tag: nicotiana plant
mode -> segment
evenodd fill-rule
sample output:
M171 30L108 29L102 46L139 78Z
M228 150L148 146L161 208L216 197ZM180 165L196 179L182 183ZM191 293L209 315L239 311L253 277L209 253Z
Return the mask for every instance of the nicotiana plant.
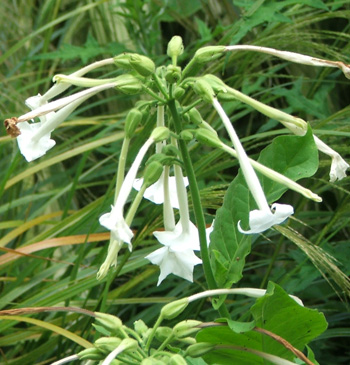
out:
M189 358L201 357L208 363L230 364L237 360L242 364L262 363L263 359L275 364L292 364L298 357L298 363L315 364L311 348L306 356L301 352L310 341L326 329L326 324L322 313L304 308L298 298L291 299L278 285L270 283L267 291L252 288L244 289L229 289L242 278L245 259L250 250L252 235L261 233L286 221L294 212L292 205L277 203L278 199L289 188L316 202L323 201L318 195L298 184L297 179L313 176L318 166L317 149L331 157L330 181L342 180L349 166L340 155L316 136L306 121L264 104L228 86L219 78L213 74L198 75L202 66L228 53L242 51L261 52L292 62L312 66L338 68L350 79L350 66L342 62L325 60L296 53L255 46L211 46L200 48L183 69L177 63L184 49L181 37L175 35L168 44L167 53L171 61L168 65L157 67L150 58L134 53L125 53L87 66L71 74L54 76L55 85L44 94L31 97L25 103L32 110L22 115L5 120L6 132L16 139L21 153L28 162L39 159L57 144L52 136L56 128L82 103L94 95L108 89L132 95L143 95L142 99L128 112L125 120L123 141L116 173L116 188L110 211L100 216L99 224L111 232L107 255L96 275L100 281L118 264L118 254L125 243L132 252L134 235L132 225L142 199L146 198L155 204L162 204L164 229L152 233L161 246L145 257L160 269L158 286L172 273L192 283L194 267L202 264L209 291L168 304L162 310L154 328L149 328L139 319L133 329L124 326L119 319L108 314L94 313L98 323L94 328L103 335L90 348L55 363L60 364L78 359L87 359L105 364L185 364ZM229 187L223 205L212 222L206 222L190 151L198 143L210 148L218 149L237 159L241 171ZM292 134L278 137L263 151L258 161L249 158L225 110L225 105L233 100L247 104L266 116L282 123ZM176 318L189 303L201 297L214 296L213 304L223 319L208 323L190 320L176 324L173 328L159 326L162 320ZM250 310L251 323L230 321L223 295L236 294L259 297ZM216 111L232 144L225 143L214 128L205 121L196 107L205 102ZM96 79L84 77L88 72L106 65L114 65L124 73L114 78ZM135 139L142 144L129 169L126 165L130 144ZM52 101L72 85L86 89ZM146 123L151 132L143 141L139 132ZM191 194L194 220L190 219L187 185ZM157 107L155 119L149 117L149 110ZM133 189L138 191L130 203L130 197Z

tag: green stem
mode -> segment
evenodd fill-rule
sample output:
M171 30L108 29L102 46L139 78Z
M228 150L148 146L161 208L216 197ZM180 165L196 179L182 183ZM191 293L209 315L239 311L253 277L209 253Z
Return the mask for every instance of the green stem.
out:
M145 346L145 350L148 354L150 346L155 335L157 329L160 325L163 320L162 314L161 316L160 314L153 328L152 329L150 334L147 340L147 342Z
M197 100L183 109L181 113L183 115L193 108L195 107L203 101L200 99Z
M206 237L206 226L201 202L199 189L189 153L185 141L180 138L179 145L185 169L189 182L195 217L199 235L201 254L205 276L209 289L216 289L217 285L211 268ZM175 100L173 99L168 101L168 106L173 119L175 131L179 135L181 131L181 121L175 104ZM219 311L222 316L229 317L229 313L223 304L219 309Z
M124 180L125 171L126 159L129 146L130 142L130 139L125 137L123 141L122 148L120 154L118 168L117 172L117 176L115 192L114 203L116 202L120 189Z
M166 104L166 100L161 98L162 97L160 97L150 89L147 87L143 86L143 91L147 93L160 102L162 103L160 104Z
M169 97L168 93L166 89L159 78L155 72L152 76L154 81L157 86L159 90L163 95L168 101Z

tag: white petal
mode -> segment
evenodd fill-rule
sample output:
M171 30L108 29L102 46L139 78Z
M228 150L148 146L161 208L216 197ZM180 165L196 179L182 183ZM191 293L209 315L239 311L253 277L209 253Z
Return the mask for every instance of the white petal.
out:
M40 93L35 96L30 97L25 100L25 104L32 110L33 110L46 104L47 104L47 101Z
M160 267L160 274L159 279L157 285L158 285L171 273L178 276L190 281L193 282L193 272L194 266L202 262L194 253L192 249L182 250L179 251L167 246L168 247L163 247L145 257L149 260Z
M131 247L131 240L133 236L133 232L125 221L123 216L120 212L116 212L116 209L112 207L111 213L107 213L101 216L99 219L100 224L110 230L112 235L112 238L117 241L121 241L129 244L129 250Z
M56 143L54 140L50 139L51 133L48 133L43 136L37 141L33 141L32 137L36 131L41 127L41 123L30 124L27 122L22 122L17 125L21 132L21 133L17 138L18 145L21 153L25 158L29 162L38 158L46 154L47 151L53 147Z
M240 225L240 220L238 223L238 229L241 233L246 234L251 234L260 233L268 229L274 225L279 224L286 220L286 219L295 212L292 206L284 204L280 204L274 203L271 208L274 212L262 210L254 210L249 213L249 225L251 229L247 231L243 230Z
M164 174L163 172L158 181L152 185L148 188L146 190L143 197L149 200L156 204L164 204ZM176 182L174 176L169 176L169 193L172 207L179 209L179 204L177 195ZM133 188L139 191L143 183L143 179L141 178L134 181ZM187 177L183 178L185 186L188 186L189 182Z
M184 249L200 250L199 236L197 227L191 222L189 222L189 232L183 230L182 225L180 220L176 225L174 231L157 231L153 233L154 235L160 243L166 246L170 246L175 247L175 245Z
M346 171L349 167L349 164L337 153L332 157L332 161L330 173L330 182L335 182L336 180L340 180L346 177Z

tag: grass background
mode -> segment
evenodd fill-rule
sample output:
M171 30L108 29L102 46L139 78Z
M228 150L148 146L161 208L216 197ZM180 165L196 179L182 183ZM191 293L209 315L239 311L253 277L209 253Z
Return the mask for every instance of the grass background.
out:
M133 224L136 234L133 253L121 252L119 269L102 282L96 281L96 273L106 254L108 235L98 223L98 217L107 210L112 200L116 168L123 135L123 124L126 112L140 98L107 91L84 103L53 135L57 145L42 158L28 164L19 153L16 143L0 129L0 310L49 306L71 306L116 314L129 326L139 317L151 326L164 302L203 290L203 274L200 267L196 267L194 285L172 276L156 287L159 270L143 258L158 246L150 232L162 226L161 208L144 201ZM172 35L182 35L186 47L179 64L185 65L199 47L210 44L253 44L308 54L312 56L349 62L350 51L349 32L350 2L313 0L203 1L164 0L86 1L67 0L19 1L4 0L0 4L1 23L0 40L0 113L3 119L20 115L28 110L23 101L29 96L44 92L50 87L52 76L57 73L69 73L89 63L127 51L148 55L159 65L167 63L166 46ZM256 238L239 286L266 287L267 281L272 280L289 292L302 298L306 306L324 311L330 328L311 345L322 364L349 364L350 321L348 308L350 260L349 229L349 177L333 184L328 181L330 159L320 154L320 167L315 177L301 182L324 198L320 205L291 192L284 195L283 200L294 205L296 211L291 226L310 241L302 239L298 246L272 230ZM309 121L316 134L335 149L346 159L350 154L348 141L350 136L349 82L338 70L296 65L261 54L238 52L203 67L203 71L218 74L230 85L261 101ZM78 351L82 348L63 336L30 323L8 320L0 320L0 364L46 364ZM237 162L216 151L203 154L200 148L194 146L192 153L208 220L212 219L223 198L226 186L237 173ZM285 132L276 122L237 102L226 106L249 154L253 157L277 135ZM54 310L29 316L65 329L93 342L95 334L88 316L73 312L65 313ZM187 309L183 316L210 321L217 316L209 303L204 301ZM233 318L240 319L253 301L231 297L228 303ZM211 109L203 107L201 111L206 120L217 129L221 128L219 119ZM120 72L111 66L91 73L92 77L114 77ZM135 138L128 160L132 160L141 144ZM321 249L334 257L335 261L323 256L315 256ZM66 94L78 90L73 87Z

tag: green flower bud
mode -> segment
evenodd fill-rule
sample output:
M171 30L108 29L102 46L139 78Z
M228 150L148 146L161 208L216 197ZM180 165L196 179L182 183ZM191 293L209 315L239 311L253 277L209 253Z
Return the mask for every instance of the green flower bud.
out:
M184 49L182 38L179 36L173 36L171 40L169 41L167 49L167 55L171 58L173 59L174 57L176 58L183 53Z
M163 165L156 161L154 161L147 165L143 176L144 180L143 184L145 184L147 188L148 187L158 181L163 171Z
M123 53L119 55L114 57L114 64L118 67L125 70L131 70L133 69L130 64L130 53Z
M142 91L142 83L139 79L134 76L130 74L125 74L116 78L117 82L116 87L116 89L126 94L131 95L139 93Z
M187 320L180 322L174 326L173 330L173 334L178 338L181 338L189 336L199 331L201 329L197 326L200 325L202 322L195 320Z
M204 128L200 128L195 131L195 138L200 142L211 147L220 148L222 145L222 143L218 137L216 133L211 130Z
M193 108L189 110L187 114L188 114L191 122L196 125L200 126L203 122L202 116L196 108Z
M181 76L181 68L177 66L172 65L168 65L167 67L167 71L165 77L166 81L172 84L175 83L180 80Z
M184 131L181 131L180 136L180 138L186 141L191 141L193 138L193 134L190 132L186 130L182 130Z
M77 355L80 360L95 360L100 361L98 360L103 360L105 356L100 350L94 347L93 347L82 350Z
M209 83L203 78L198 78L200 79L197 79L193 86L195 92L205 101L211 104L212 104L215 94L213 89Z
M123 339L119 346L124 348L123 352L124 351L131 350L135 350L138 346L138 341L134 339L130 338L127 338Z
M215 92L217 95L219 92L226 93L227 93L227 87L223 81L221 79L214 75L210 74L207 74L202 77L208 82Z
M116 333L122 326L123 325L121 320L117 317L113 315L99 312L95 312L96 317L95 320L104 327L108 330L113 333Z
M210 343L200 342L202 343L197 343L189 346L186 351L186 355L192 357L199 357L209 352L215 348L215 345Z
M172 328L164 326L159 326L156 331L155 336L158 341L162 342L168 338L172 333Z
M185 359L180 355L178 354L176 354L172 356L171 357L168 361L168 364L171 365L187 365L187 363Z
M131 109L127 114L124 128L126 137L131 139L134 134L136 129L140 123L142 119L143 114L137 109Z
M175 99L180 99L185 93L186 92L184 88L178 86L178 88L177 86L173 92L173 95Z
M162 154L173 157L177 158L179 155L179 150L173 145L169 145L171 144L162 147Z
M166 365L166 363L160 360L155 358L149 357L150 358L143 359L141 363L141 365Z
M172 319L176 317L183 312L184 309L188 306L189 300L187 297L172 302L165 305L161 310L161 316L165 319Z
M154 73L155 71L155 65L153 61L149 58L148 57L136 54L132 54L130 58L130 64L133 69L142 76L147 77Z
M205 63L216 59L220 57L225 51L226 47L224 46L206 46L208 47L204 47L197 50L194 56L195 61L198 63Z
M169 138L170 136L170 132L168 128L163 126L159 126L161 127L156 127L153 131L151 135L151 138L154 139L155 142L160 142Z
M148 327L144 322L144 321L140 319L134 322L134 328L137 333L141 335L142 335L147 332L148 328Z
M106 354L107 352L107 354L111 352L117 347L119 346L122 341L120 338L114 337L102 337L98 339L97 339L94 344L97 349Z

